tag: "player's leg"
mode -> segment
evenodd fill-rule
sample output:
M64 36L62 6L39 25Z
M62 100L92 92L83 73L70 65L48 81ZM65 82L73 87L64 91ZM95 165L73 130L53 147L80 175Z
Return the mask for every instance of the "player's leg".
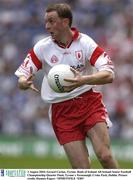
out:
M79 169L85 169L90 168L90 163L88 151L84 141L72 141L72 142L64 144L63 146L67 156L71 164L72 168Z
M113 158L110 146L110 139L107 126L105 122L102 122L98 123L93 127L89 130L87 134L91 141L93 146L93 148L100 162L103 167L104 168L108 168L112 169L114 168L118 168L118 165L115 159Z

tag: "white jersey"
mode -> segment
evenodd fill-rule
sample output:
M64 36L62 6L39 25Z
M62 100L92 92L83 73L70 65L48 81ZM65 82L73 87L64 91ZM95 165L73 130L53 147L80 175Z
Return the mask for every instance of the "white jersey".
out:
M49 85L47 80L47 76L50 69L54 66L58 64L67 64L76 69L79 70L82 75L92 74L94 69L94 67L99 71L105 70L110 71L113 73L113 66L111 61L107 54L105 53L103 49L98 46L89 36L78 32L75 28L72 28L72 29L74 33L73 40L67 47L63 47L63 45L59 44L53 40L50 36L39 41L28 54L24 61L18 69L16 70L15 75L19 77L19 76L23 75L28 78L30 71L30 67L32 67L34 75L39 69L43 69L44 75L44 76L41 89L41 95L43 100L48 103L54 103L61 102L66 100L71 99L89 90L95 86L89 85L84 85L73 90L73 91L65 93L58 93L52 90Z

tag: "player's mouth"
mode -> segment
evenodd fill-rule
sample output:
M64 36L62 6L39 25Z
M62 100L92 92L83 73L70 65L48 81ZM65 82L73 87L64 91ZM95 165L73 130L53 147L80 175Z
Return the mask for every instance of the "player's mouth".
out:
M54 34L55 36L54 32L50 32L51 37L54 38Z

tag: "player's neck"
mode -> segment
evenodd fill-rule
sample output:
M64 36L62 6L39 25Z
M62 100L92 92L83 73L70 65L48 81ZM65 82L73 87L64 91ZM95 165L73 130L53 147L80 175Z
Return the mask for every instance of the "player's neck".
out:
M73 32L70 30L72 29L69 30L65 32L64 31L61 37L58 42L62 44L64 44L64 46L66 46L72 42L73 38Z

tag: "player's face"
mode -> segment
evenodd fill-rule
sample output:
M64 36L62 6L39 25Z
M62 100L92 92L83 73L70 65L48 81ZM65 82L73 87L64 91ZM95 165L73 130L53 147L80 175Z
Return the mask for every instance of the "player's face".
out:
M45 26L47 31L49 32L53 39L58 40L56 41L60 41L61 37L62 39L64 29L65 27L65 21L64 19L59 17L56 11L51 11L53 12L47 12L45 15Z

